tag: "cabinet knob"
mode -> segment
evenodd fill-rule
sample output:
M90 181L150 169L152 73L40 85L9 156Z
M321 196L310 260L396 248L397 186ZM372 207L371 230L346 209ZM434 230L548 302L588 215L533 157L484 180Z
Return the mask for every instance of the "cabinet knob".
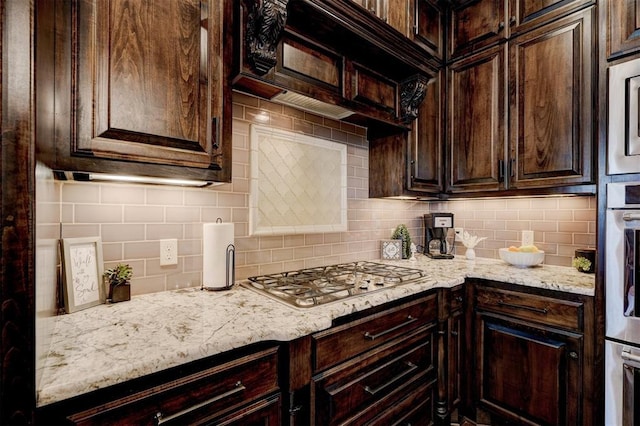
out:
M510 19L509 24L510 22L510 26L512 26L516 24L516 18L515 16L511 16Z
M456 331L451 331L451 333L449 333L453 336L456 336L457 337L459 333Z
M498 32L500 32L505 29L505 24L504 22L500 22L498 25Z
M569 352L569 357L573 359L578 359L578 355L577 352L573 351Z

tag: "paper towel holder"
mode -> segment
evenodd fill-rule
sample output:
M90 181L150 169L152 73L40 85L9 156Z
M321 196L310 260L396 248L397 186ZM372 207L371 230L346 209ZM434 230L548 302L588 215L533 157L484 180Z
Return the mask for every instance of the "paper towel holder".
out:
M226 251L226 282L224 287L214 287L206 286L202 285L201 290L214 291L221 291L230 290L234 286L235 282L235 248L234 244L228 244Z

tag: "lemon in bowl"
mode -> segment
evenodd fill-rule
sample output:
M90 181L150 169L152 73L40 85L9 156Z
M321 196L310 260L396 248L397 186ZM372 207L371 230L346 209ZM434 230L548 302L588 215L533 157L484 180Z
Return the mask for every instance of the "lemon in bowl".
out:
M535 266L541 264L544 260L545 252L540 250L534 245L527 245L518 247L512 246L508 248L503 248L499 249L499 255L502 260L514 266L522 268Z

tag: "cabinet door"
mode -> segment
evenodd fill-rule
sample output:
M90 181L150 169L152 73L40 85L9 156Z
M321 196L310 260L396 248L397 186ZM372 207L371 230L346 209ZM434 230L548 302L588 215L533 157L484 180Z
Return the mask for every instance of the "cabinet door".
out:
M100 0L78 0L72 2L58 31L66 37L70 47L64 45L57 50L58 60L68 80L60 85L57 94L61 115L69 114L71 146L67 137L63 137L57 148L57 168L96 172L116 172L168 177L181 176L204 179L229 181L231 176L230 147L230 90L226 90L221 31L225 2L217 1L181 0L162 2L147 0L112 1ZM70 104L65 108L64 99L70 95ZM184 166L183 172L175 168L162 166Z
M594 58L592 54L592 21L593 7L532 31L510 42L510 118L510 162L511 188L550 187L575 184L591 183L593 176L592 164L593 160L593 109L592 82L594 66Z
M420 106L418 116L412 124L412 129L408 136L409 174L409 190L430 193L437 193L443 191L443 182L442 164L444 159L443 152L443 119L442 115L444 72L442 69L427 87L425 98Z
M505 135L506 121L505 102L505 69L506 45L503 44L452 64L449 68L449 112L447 120L447 130L449 138L447 191L452 192L464 192L497 190L502 188L502 161L506 142Z
M496 424L505 421L524 421L528 424L547 424L556 425L581 424L580 396L582 391L582 335L543 328L532 327L525 323L487 314L477 313L476 318L476 338L479 345L476 362L477 391L479 399L478 404L496 416Z
M461 6L454 6L451 11L450 18L450 56L455 57L463 55L506 39L505 25L507 16L507 5L505 0L473 0L464 2Z
M594 3L594 0L510 0L509 15L510 37L513 37L542 24L549 22L573 10L575 10L587 4Z
M441 60L443 57L444 39L444 20L445 14L434 0L411 0L412 37L413 41L425 48L433 56Z
M607 22L606 20L607 42L606 53L608 58L611 59L640 50L640 0L629 0L625 1L617 0L607 0L601 2L606 10Z

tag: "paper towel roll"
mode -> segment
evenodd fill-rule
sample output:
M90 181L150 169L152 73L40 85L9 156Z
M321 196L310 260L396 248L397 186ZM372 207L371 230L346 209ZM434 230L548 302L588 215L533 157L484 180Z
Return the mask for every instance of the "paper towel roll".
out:
M223 288L227 286L227 273L229 277L233 276L233 271L227 271L227 247L234 244L234 223L205 223L203 226L203 286L216 289ZM233 266L229 262L229 269ZM231 281L230 285L234 284Z

